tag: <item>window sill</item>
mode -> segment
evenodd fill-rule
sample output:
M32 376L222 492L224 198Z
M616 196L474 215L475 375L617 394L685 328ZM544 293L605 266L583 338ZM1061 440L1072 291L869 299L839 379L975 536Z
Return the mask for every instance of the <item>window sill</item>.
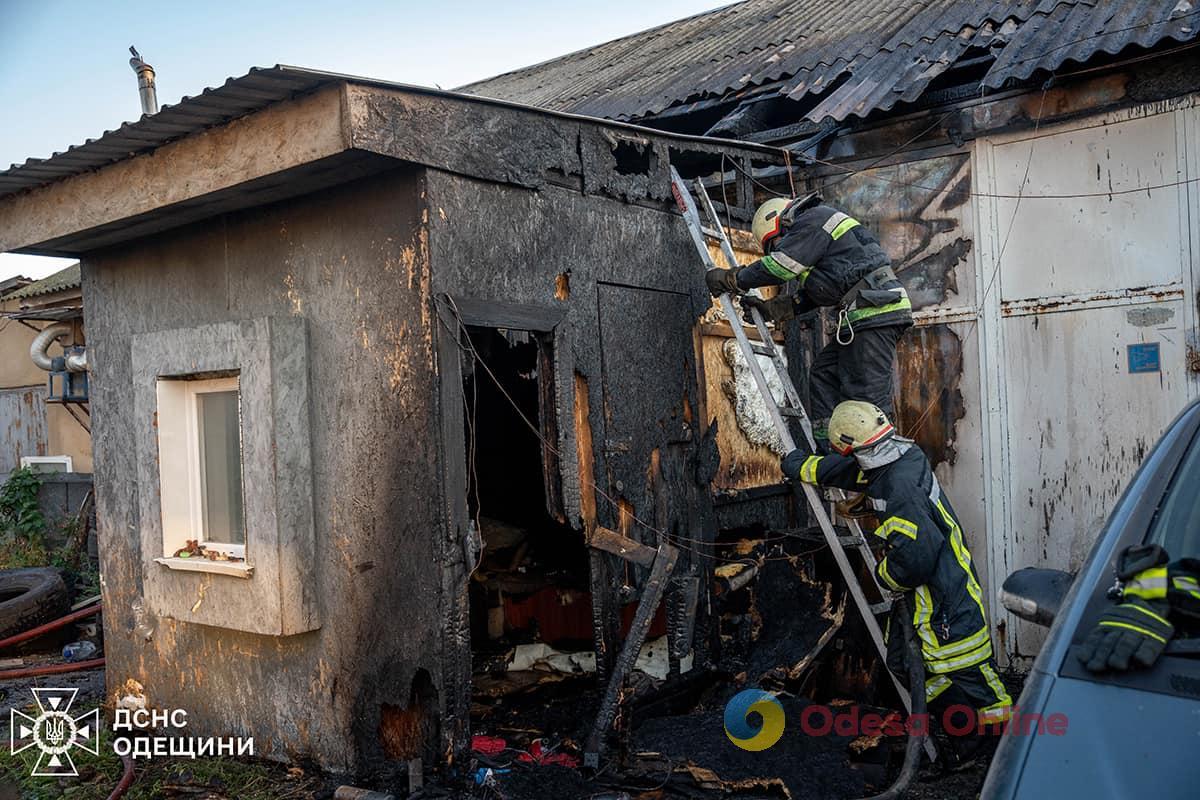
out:
M173 570L211 573L226 575L239 578L249 578L253 575L254 567L246 562L213 561L206 559L198 558L161 557L155 559L155 562Z

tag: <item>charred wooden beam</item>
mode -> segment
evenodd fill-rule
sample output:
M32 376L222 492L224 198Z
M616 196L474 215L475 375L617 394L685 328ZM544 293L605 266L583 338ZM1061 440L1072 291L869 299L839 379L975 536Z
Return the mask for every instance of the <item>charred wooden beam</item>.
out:
M657 548L650 576L646 584L628 635L609 679L596 721L586 744L584 757L585 765L594 769L599 767L599 761L605 736L615 717L620 700L620 691L644 643L651 622L662 597L678 556L678 549L664 543Z
M652 567L659 552L654 548L644 545L617 532L603 527L598 526L592 533L587 543L592 547L617 556L625 560L647 567Z

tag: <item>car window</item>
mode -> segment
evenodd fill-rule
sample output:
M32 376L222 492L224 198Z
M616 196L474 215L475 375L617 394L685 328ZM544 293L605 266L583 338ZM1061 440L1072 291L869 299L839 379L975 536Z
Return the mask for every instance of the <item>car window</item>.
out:
M1189 556L1200 557L1200 439L1193 442L1182 460L1151 526L1147 541L1161 545L1173 559Z

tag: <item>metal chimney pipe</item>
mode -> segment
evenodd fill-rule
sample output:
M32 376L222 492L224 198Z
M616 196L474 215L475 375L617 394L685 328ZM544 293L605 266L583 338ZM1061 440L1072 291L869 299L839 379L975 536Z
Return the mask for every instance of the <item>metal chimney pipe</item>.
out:
M137 75L142 114L156 114L159 109L156 95L155 72L152 66L143 61L133 45L129 49L133 57L130 60L130 65Z

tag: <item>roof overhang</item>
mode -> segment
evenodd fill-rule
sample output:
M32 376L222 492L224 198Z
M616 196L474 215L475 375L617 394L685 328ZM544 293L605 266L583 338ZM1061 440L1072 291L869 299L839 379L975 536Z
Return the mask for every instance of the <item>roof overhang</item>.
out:
M277 66L272 70L258 70L51 158L18 165L0 174L0 250L50 255L77 255L220 214L304 194L408 162L488 180L536 188L556 176L576 181L582 190L625 199L669 200L666 163L678 159L699 164L726 156L763 163L780 163L781 150L767 146L709 138L668 134L645 128L443 91ZM616 168L622 144L638 152L649 166L641 173ZM286 88L273 93L260 88L266 77L278 77ZM191 110L194 129L181 122ZM254 94L245 83L256 80Z

